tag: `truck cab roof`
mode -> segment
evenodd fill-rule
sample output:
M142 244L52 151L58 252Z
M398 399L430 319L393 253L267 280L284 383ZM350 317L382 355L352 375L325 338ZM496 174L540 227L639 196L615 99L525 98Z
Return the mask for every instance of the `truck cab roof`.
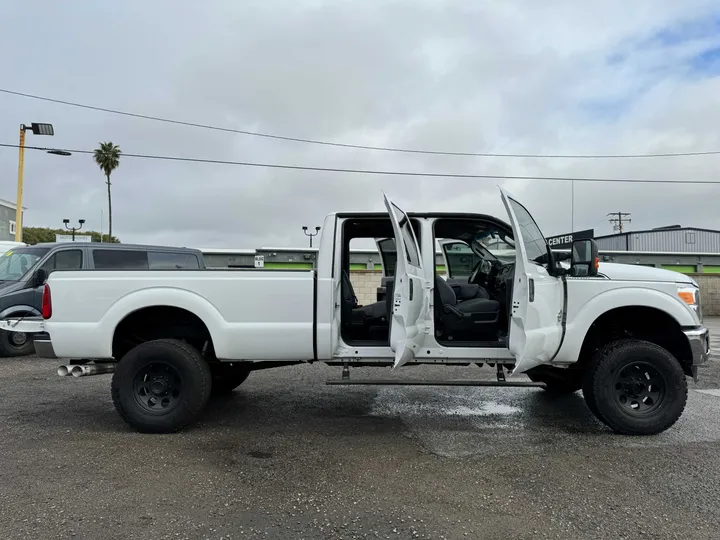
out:
M407 212L408 217L415 218L434 218L467 219L483 219L505 223L496 217L488 214L457 212ZM388 218L388 213L380 211L378 212L338 212L327 214L328 218L336 217L337 218Z

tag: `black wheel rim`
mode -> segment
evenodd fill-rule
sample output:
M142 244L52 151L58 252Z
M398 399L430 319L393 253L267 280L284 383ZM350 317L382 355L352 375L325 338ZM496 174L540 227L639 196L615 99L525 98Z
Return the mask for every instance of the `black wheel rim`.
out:
M667 383L661 372L647 361L637 361L629 364L618 371L615 377L614 391L616 401L625 412L635 416L640 416L649 414L661 407L667 393Z
M145 411L156 414L165 414L176 408L183 398L183 388L181 376L173 366L161 361L157 361L149 364L141 369L136 375L133 384L135 401Z
M19 348L24 346L27 342L27 334L23 332L10 332L10 344L15 347Z

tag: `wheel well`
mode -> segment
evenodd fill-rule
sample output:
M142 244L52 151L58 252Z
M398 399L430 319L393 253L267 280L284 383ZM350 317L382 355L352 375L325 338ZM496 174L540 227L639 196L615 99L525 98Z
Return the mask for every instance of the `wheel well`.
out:
M603 314L592 324L584 340L579 357L579 365L583 365L589 362L597 349L609 342L625 338L633 338L651 342L661 346L673 355L681 364L686 374L691 375L692 353L689 343L680 325L674 318L663 311L648 307L633 306L614 309Z
M174 339L183 340L205 354L212 354L213 349L211 335L204 322L196 315L184 309L170 306L154 306L144 308L131 313L124 318L117 326L113 337L112 350L113 358L119 360L132 348L144 342L159 339Z
M39 313L26 309L17 309L19 310L9 312L5 317L6 318L33 316L39 315Z

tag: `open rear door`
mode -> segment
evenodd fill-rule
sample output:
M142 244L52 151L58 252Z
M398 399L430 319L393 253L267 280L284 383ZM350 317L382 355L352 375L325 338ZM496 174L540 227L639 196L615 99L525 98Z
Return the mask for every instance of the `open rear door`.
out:
M431 288L425 276L419 245L410 221L406 213L393 203L384 194L384 200L392 222L397 252L393 297L386 300L393 302L392 317L390 324L390 347L395 353L394 369L414 359L416 353L423 344L426 336L431 330L429 311Z
M513 374L524 372L533 367L550 362L558 351L563 334L564 290L562 280L549 274L547 269L549 249L543 235L532 217L524 207L505 191L501 189L503 202L509 215L515 239L516 251L512 305L508 307L510 311L509 332L509 349L516 359L516 365Z

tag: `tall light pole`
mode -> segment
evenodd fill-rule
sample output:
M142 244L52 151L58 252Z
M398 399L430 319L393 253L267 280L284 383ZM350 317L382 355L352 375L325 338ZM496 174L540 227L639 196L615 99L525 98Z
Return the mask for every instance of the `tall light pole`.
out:
M29 127L24 124L20 124L19 154L18 169L17 195L16 202L16 218L15 241L19 242L22 241L22 207L23 187L25 131L29 130L36 135L43 135L54 136L54 129L52 124L40 123L31 123Z
M303 225L302 229L305 235L309 237L310 239L310 246L312 249L313 243L313 237L317 236L319 234L321 227L317 226L314 233L308 232L308 227Z
M63 219L63 223L64 223L66 229L72 231L72 242L76 241L75 240L75 233L80 230L85 222L84 218L78 220L79 224L79 227L69 227L70 220L68 219Z

